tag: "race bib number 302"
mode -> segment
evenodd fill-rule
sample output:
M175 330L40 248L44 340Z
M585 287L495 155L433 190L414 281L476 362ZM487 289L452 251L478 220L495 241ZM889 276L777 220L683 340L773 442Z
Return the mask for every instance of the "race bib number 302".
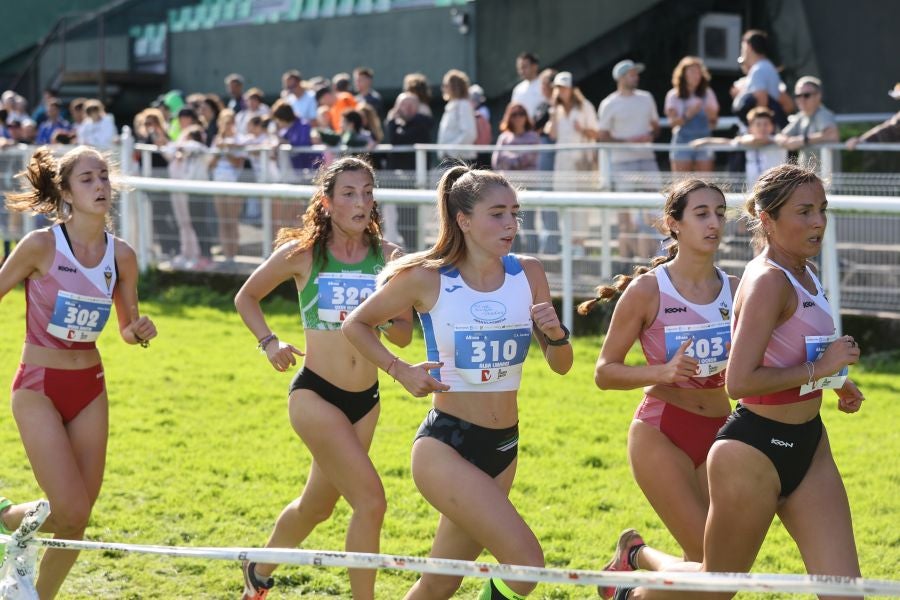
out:
M326 322L342 322L352 310L359 306L364 300L375 291L375 275L358 273L320 273L317 280L319 292L318 315L320 320Z
M60 291L57 296L56 303L47 330L53 336L64 340L78 342L88 342L95 341L99 336L109 317L111 311L112 299L91 297Z
M530 345L531 337L531 323L523 324L491 325L456 325L454 334L455 367L465 381L471 384L489 384L506 379L515 374L520 373Z
M708 377L721 372L726 368L731 339L730 323L725 321L702 324L665 327L664 331L666 348L666 361L670 360L686 340L693 339L693 343L685 349L686 354L698 360L698 366L694 377Z
M808 384L803 384L800 388L799 394L802 396L816 390L825 389L836 389L842 387L848 376L849 369L846 365L838 373L820 378L814 381L812 385ZM838 337L836 333L830 336L806 336L805 340L807 360L814 362L820 358L830 344Z

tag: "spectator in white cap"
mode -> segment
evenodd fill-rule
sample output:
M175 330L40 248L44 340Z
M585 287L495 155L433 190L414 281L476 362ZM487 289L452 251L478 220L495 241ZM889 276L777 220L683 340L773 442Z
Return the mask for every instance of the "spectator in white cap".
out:
M846 143L849 150L855 150L858 143L896 143L900 142L900 112L898 112L887 120L867 131L860 136L851 137ZM900 81L887 93L896 100L900 100Z
M598 140L602 142L650 143L657 137L659 130L659 117L655 101L649 92L638 89L639 75L646 66L631 60L622 60L613 67L612 76L618 88L601 102L599 110L599 131ZM619 254L624 258L639 257L645 260L654 254L656 238L661 237L652 225L657 215L652 211L621 211L619 215ZM635 186L625 186L622 175L628 173L658 173L658 168L653 151L649 148L637 150L616 150L611 153L612 180L618 189ZM656 188L658 182L644 181L642 186Z
M822 83L818 78L810 76L803 76L795 83L795 97L799 110L797 114L793 116L790 123L776 137L776 142L784 148L790 151L800 151L799 158L800 164L807 164L810 158L815 157L818 161L818 153L806 149L818 144L839 142L839 132L833 112L826 108L822 102Z

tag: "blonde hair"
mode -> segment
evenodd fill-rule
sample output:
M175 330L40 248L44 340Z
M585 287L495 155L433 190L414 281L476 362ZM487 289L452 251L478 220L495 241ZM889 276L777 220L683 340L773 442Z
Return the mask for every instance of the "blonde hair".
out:
M634 279L660 265L669 262L677 256L678 248L677 232L672 231L666 231L672 241L667 246L667 255L653 258L648 266L639 266L634 268L632 275L618 274L612 284L598 286L595 291L596 297L578 305L577 312L582 315L587 315L600 301L609 301L625 290ZM690 194L695 191L705 189L713 190L721 195L724 202L725 196L723 191L717 184L697 178L692 178L677 182L665 191L666 198L663 210L663 217L659 220L664 224L666 216L680 222L683 218Z
M370 164L358 157L348 156L337 160L327 166L320 167L315 179L317 188L302 218L302 226L298 228L280 228L273 246L277 248L294 241L297 245L287 253L289 257L311 249L316 257L324 264L327 260L326 246L332 231L331 217L325 206L324 198L334 198L334 191L339 175L346 172L364 171L371 177L372 183L376 184L375 172ZM381 218L376 201L374 202L370 216L370 222L365 231L365 236L373 253L381 254L382 235L380 223Z
M822 181L812 168L792 163L785 163L772 168L763 173L754 186L744 206L744 217L747 222L748 229L752 234L752 243L755 249L763 249L767 244L767 237L760 218L760 212L767 212L772 219L777 219L780 210L790 198L799 186L809 183L817 183L825 187Z
M474 169L466 165L456 165L445 171L438 185L439 231L438 237L432 249L406 255L388 264L379 276L379 284L384 284L394 276L408 269L419 267L435 270L457 263L466 256L466 247L464 235L457 222L457 214L471 215L475 204L481 200L487 190L495 186L513 189L508 180L501 174L488 170Z
M35 151L25 169L16 175L27 182L20 193L8 193L4 196L7 209L16 212L24 212L29 211L40 214L57 223L68 220L71 208L63 199L63 193L71 191L70 179L75 166L82 157L91 156L98 158L112 171L109 158L92 147L82 145L74 148L57 160L49 146L42 146Z

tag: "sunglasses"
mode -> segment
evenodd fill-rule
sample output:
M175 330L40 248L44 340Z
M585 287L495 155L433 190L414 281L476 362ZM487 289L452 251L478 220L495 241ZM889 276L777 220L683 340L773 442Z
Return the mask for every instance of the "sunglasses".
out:
M816 92L807 92L803 93L797 93L795 94L795 98L799 98L808 99L813 96L814 96L818 93Z

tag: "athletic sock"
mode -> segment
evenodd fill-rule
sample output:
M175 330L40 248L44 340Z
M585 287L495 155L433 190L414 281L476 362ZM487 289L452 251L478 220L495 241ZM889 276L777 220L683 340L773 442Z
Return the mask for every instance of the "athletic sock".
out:
M647 544L638 544L629 549L628 556L628 563L630 567L634 570L639 570L638 562L637 561L639 551Z
M507 584L498 578L491 578L486 581L478 600L526 600L525 596L517 593L510 589Z

